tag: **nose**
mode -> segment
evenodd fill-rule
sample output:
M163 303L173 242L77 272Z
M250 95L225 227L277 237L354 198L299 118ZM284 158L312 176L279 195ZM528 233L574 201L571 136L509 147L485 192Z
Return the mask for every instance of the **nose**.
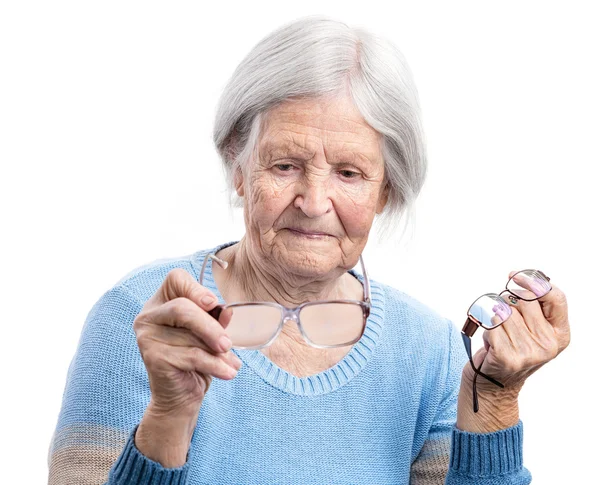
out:
M301 209L306 216L310 218L317 218L331 211L333 206L329 192L328 181L320 181L312 180L299 184L300 188L294 202L294 207Z

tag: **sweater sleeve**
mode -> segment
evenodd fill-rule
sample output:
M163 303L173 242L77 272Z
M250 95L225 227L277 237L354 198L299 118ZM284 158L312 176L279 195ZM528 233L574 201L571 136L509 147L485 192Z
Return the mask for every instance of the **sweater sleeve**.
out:
M51 440L48 455L49 485L63 485L75 483L83 485L136 483L141 484L181 484L186 483L189 459L183 467L168 469L142 455L136 448L133 440L137 426L150 400L150 391L147 373L138 348L133 326L133 321L144 305L124 286L115 286L104 294L94 305L86 318L77 348L68 370L58 422Z
M522 459L523 443L523 425L521 421L515 426L491 433L473 433L460 430L456 427L457 406L463 368L467 360L459 330L449 320L450 332L450 346L445 394L421 451L411 466L410 483L414 485L525 485L531 484L531 474L523 465Z

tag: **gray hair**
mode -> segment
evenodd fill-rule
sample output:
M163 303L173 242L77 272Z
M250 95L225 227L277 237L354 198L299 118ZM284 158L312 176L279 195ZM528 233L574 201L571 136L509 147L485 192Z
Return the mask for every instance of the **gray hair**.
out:
M264 115L279 102L333 95L348 90L358 110L369 125L382 135L381 149L385 165L385 182L389 187L388 201L382 215L382 233L392 228L406 214L412 216L415 201L423 185L427 169L426 151L418 95L412 74L402 53L389 41L359 28L350 28L345 24L321 15L312 15L284 25L261 40L238 65L220 97L214 122L213 140L223 164L235 206L240 206L242 201L235 194L233 181L236 171L256 155Z

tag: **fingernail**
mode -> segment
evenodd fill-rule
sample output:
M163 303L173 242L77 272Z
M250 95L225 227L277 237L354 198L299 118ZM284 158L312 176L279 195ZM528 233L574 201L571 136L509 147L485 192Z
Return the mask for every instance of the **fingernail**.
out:
M209 295L204 295L206 296L202 297L201 301L204 305L208 306L214 302L215 300L215 298Z
M219 340L219 344L221 347L223 351L229 351L232 346L232 341L226 336L222 336Z

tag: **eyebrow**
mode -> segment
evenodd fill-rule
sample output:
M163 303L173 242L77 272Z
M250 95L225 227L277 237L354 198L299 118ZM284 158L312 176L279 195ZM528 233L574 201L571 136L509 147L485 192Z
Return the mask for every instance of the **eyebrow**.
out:
M273 157L280 156L289 156L290 158L309 159L314 158L314 152L299 145L291 141L272 141L266 143L263 147L264 151ZM339 165L347 162L356 163L361 160L367 159L371 163L375 163L377 156L370 152L358 152L346 149L342 151L334 153L330 158L330 163Z
M314 152L292 142L285 142L278 141L274 142L268 142L263 148L263 150L271 155L291 155L289 154L297 155L302 157L311 158L314 156Z

